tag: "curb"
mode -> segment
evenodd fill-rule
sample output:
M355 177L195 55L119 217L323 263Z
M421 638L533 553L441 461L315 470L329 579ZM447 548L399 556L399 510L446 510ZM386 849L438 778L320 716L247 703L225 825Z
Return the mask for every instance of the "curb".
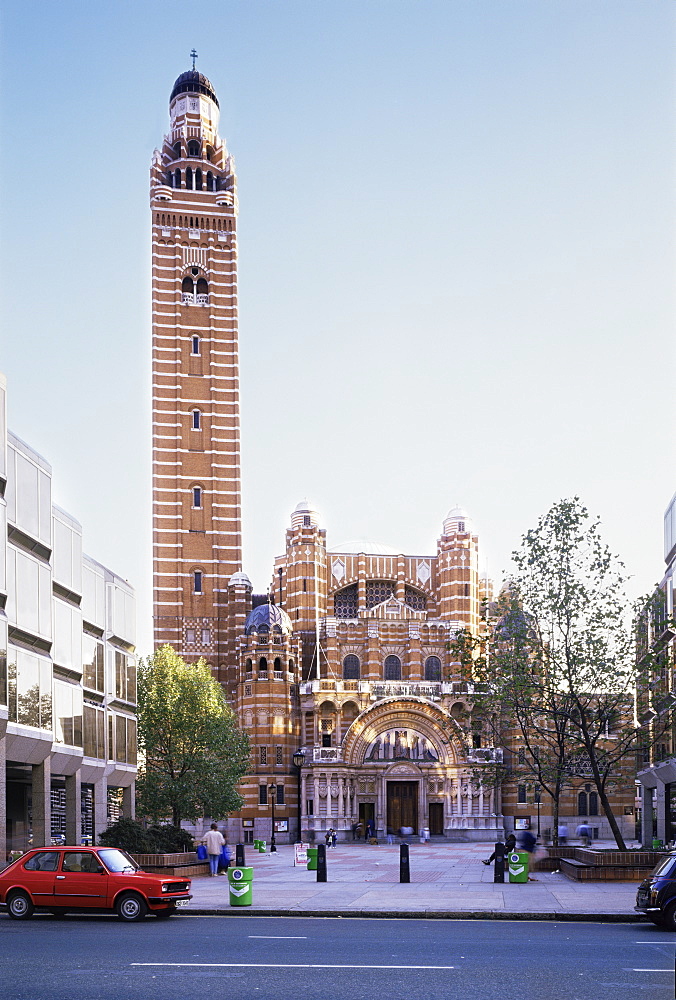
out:
M626 913L582 913L560 912L452 911L344 910L334 909L305 911L284 909L264 909L233 907L221 908L196 907L182 910L181 916L266 917L339 918L388 919L483 920L581 922L648 923L636 914Z

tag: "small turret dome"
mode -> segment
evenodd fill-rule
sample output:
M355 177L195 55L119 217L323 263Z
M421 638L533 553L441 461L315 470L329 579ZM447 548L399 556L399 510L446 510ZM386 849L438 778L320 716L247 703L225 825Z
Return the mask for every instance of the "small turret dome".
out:
M269 603L260 605L252 610L247 617L245 624L245 632L248 636L253 632L276 632L291 636L293 630L292 622L287 613L276 605Z
M450 509L443 523L443 531L445 535L457 533L473 533L473 525L469 516L463 507L456 505Z
M203 94L209 97L219 108L219 103L212 85L206 76L195 70L190 70L181 74L174 83L170 98L170 104L178 94L183 93Z
M248 576L243 572L239 571L232 575L229 581L229 586L243 585L251 589L253 589L251 582Z
M298 503L291 516L291 522L292 528L303 527L319 527L320 521L319 513L313 505L306 499Z

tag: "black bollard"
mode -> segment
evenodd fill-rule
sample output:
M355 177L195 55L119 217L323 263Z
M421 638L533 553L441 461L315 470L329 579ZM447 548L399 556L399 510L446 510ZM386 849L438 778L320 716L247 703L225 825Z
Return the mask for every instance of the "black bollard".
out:
M410 883L409 847L405 842L400 845L400 883Z
M327 882L326 846L323 844L319 844L317 848L317 875L316 882Z
M504 883L504 873L505 867L504 863L505 859L505 845L501 842L497 842L495 846L494 875L494 883Z
M236 846L236 865L238 868L246 866L245 857L245 851L244 844L238 843Z

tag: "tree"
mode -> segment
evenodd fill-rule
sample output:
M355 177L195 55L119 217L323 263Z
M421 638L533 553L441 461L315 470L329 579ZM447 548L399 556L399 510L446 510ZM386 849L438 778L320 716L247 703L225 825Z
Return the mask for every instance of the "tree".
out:
M163 645L140 667L138 681L138 728L141 759L137 789L139 811L155 819L171 815L174 826L178 827L183 819L194 820L203 815L222 817L241 807L243 801L236 789L238 781L248 771L250 750L248 736L238 728L234 714L227 704L222 688L214 679L206 662L202 658L194 665L187 665L169 645Z
M523 538L520 548L513 554L516 571L510 585L507 606L503 608L492 637L486 673L493 697L499 698L508 718L513 719L524 752L519 763L533 773L557 804L564 784L578 777L594 783L619 849L626 847L608 797L612 788L631 779L630 765L637 746L637 731L634 719L635 643L632 609L626 595L624 568L601 540L599 525L576 497L557 502Z

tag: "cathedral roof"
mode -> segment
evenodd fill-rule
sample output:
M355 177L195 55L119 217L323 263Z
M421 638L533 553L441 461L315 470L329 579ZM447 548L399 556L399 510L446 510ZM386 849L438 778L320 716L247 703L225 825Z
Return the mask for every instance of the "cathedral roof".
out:
M218 107L219 103L212 85L206 76L195 70L190 70L181 74L174 83L170 98L170 103L179 93L198 93L203 94L211 98Z
M398 555L400 551L376 542L366 540L358 539L352 540L330 548L331 553L357 554L386 555Z
M247 617L245 624L245 633L249 634L254 631L258 631L262 628L271 631L276 630L286 634L291 634L293 630L291 620L286 612L276 605L269 603L264 603L253 609Z

